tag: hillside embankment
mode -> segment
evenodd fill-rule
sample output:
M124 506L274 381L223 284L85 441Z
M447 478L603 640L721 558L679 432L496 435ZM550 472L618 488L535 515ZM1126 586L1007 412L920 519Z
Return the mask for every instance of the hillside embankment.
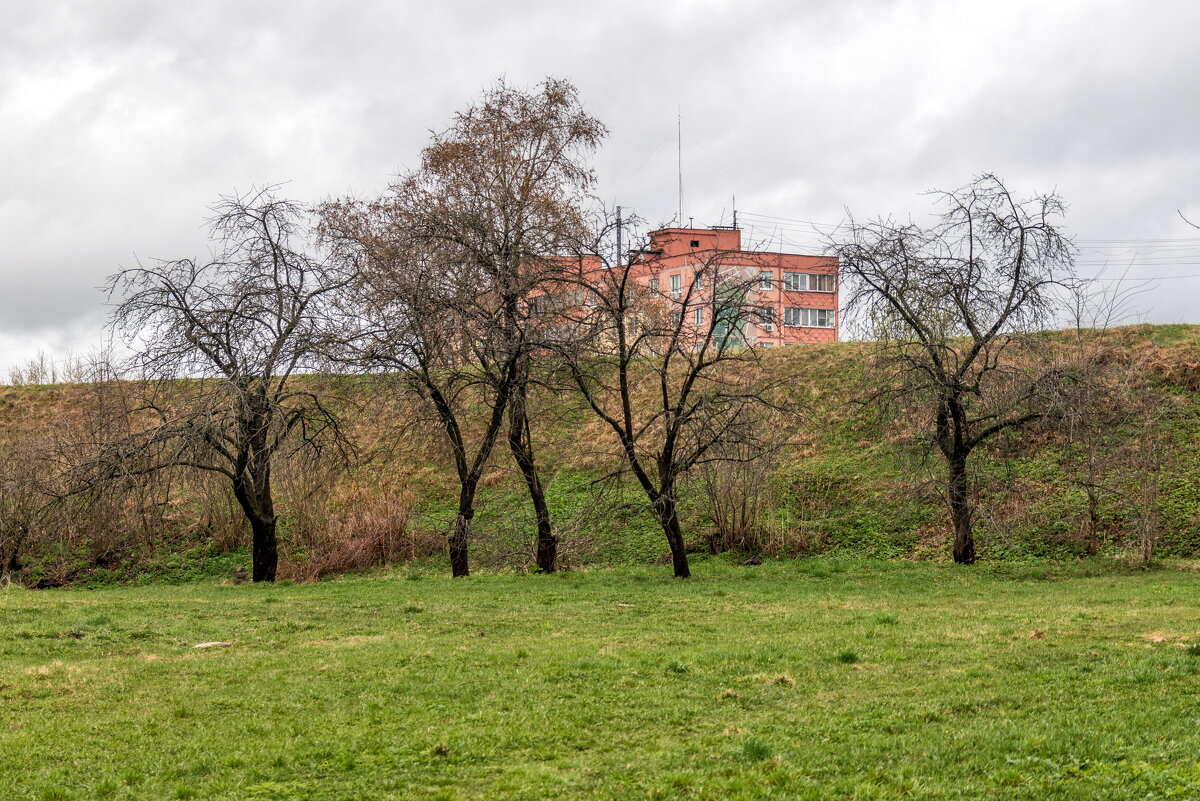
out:
M1091 556L1200 557L1200 326L1137 326L1100 333L1046 335L1064 364L1077 356L1103 368L1104 390L1088 396L1087 408L998 437L972 455L978 549L984 560L1073 559ZM831 551L886 558L948 559L949 523L941 489L941 457L922 448L924 420L862 403L886 380L867 342L778 348L764 353L760 376L786 387L790 415L768 420L781 436L775 453L743 467L696 469L682 493L681 510L690 546L699 551L735 546L761 557L791 557ZM137 424L132 383L0 387L0 442L6 462L0 477L0 551L13 579L31 587L230 575L247 560L248 529L223 477L186 468L123 477L101 490L63 495L62 476L86 462L91 451ZM274 475L284 577L304 580L386 562L437 557L456 509L457 483L441 431L389 377L302 377L337 403L355 454L348 466L327 452L279 460ZM534 437L564 567L659 561L667 546L638 486L620 475L621 462L612 433L568 392L541 388L531 400ZM536 526L521 475L501 440L482 483L471 545L474 565L489 569L529 569ZM644 387L641 401L651 403L653 387ZM481 405L466 427L481 424Z

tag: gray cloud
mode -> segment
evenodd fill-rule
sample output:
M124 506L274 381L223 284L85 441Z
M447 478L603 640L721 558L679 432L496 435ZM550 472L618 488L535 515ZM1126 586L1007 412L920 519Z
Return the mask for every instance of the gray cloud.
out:
M596 163L604 198L636 209L654 223L672 218L676 203L675 114L682 114L685 214L704 224L727 219L734 192L744 212L836 224L845 213L923 215L929 208L921 190L959 185L981 169L999 173L1019 192L1057 188L1071 204L1070 227L1085 244L1081 271L1136 258L1140 277L1200 273L1200 252L1156 250L1141 239L1200 237L1174 215L1178 207L1199 218L1200 154L1193 141L1200 124L1200 53L1191 42L1200 8L1180 0L1143 6L1120 2L982 5L949 2L553 2L165 3L110 0L85 4L44 2L7 9L0 44L0 225L6 247L0 253L0 370L38 346L82 349L97 336L103 299L95 289L106 275L138 258L203 254L202 220L216 196L260 182L290 180L289 192L304 199L382 189L393 174L415 164L428 135L497 77L528 85L547 75L569 77L613 133ZM1142 297L1150 319L1200 321L1191 303L1200 282L1171 279ZM803 225L757 216L751 235L806 247L814 237ZM1097 239L1138 240L1102 248Z

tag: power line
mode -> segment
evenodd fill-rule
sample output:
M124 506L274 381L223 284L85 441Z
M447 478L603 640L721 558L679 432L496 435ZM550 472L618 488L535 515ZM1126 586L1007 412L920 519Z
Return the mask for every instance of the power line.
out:
M1137 237L1100 239L1082 238L1075 241L1080 245L1092 245L1112 247L1133 247L1137 246L1168 247L1183 249L1200 248L1200 237L1169 238ZM831 223L779 216L744 210L740 210L738 214L776 223L795 223L820 229L830 229L835 230L844 226L846 222Z
M836 231L841 225L789 218L739 210L739 215L751 218L743 228L767 242L767 246L785 246L799 250L823 249L828 232L820 229L827 228ZM1165 247L1149 245L1144 256L1135 251L1128 260L1131 268L1145 272L1145 268L1183 267L1200 268L1200 249L1182 246L1169 246L1188 252L1175 254L1159 252ZM1156 274L1129 275L1109 278L1100 275L1080 276L1080 281L1123 282L1133 284L1152 284L1159 281L1200 279L1200 273L1166 275ZM1076 267L1098 269L1109 267L1118 259L1102 257L1116 249L1109 248L1081 247L1081 257L1074 262ZM1085 241L1158 242L1154 239L1140 240L1080 240ZM1200 243L1200 239L1184 241Z

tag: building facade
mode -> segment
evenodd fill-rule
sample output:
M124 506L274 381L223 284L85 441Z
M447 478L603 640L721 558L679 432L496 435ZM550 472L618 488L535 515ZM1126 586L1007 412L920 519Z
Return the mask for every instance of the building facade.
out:
M649 233L649 246L631 256L631 275L665 303L672 306L687 324L699 328L705 325L704 315L711 312L713 293L722 282L736 281L739 288L747 289L756 309L737 335L758 347L838 341L838 269L837 258L773 252L742 250L741 231L733 227L706 228L667 228Z

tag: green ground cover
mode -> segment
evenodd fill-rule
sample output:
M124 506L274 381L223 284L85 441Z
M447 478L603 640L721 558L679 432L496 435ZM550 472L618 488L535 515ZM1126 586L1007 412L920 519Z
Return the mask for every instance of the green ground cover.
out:
M40 591L0 588L0 799L455 799L1200 798L1200 577L1178 565L1135 573L1111 563L957 566L823 558L740 568L717 559L699 559L690 582L671 580L663 567L618 568L551 575L483 575L464 580L405 570L308 585L186 585ZM232 643L197 650L206 640Z

